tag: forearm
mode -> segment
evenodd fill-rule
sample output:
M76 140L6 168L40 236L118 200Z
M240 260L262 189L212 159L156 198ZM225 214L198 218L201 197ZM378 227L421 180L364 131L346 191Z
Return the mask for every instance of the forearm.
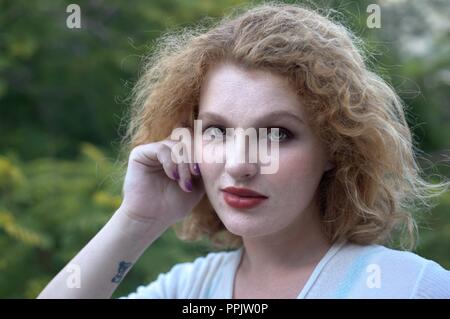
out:
M163 233L167 227L149 222L139 222L129 218L126 214L118 210L107 223L75 257L59 272L40 294L37 298L110 298L113 293L125 275L132 267L148 246Z

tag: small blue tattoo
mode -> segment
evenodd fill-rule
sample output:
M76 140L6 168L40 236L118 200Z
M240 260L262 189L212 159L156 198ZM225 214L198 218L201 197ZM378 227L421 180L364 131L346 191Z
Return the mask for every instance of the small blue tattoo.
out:
M118 283L122 280L124 275L126 271L132 264L133 263L129 262L121 261L119 264L118 271L116 275L112 278L112 282L117 283Z

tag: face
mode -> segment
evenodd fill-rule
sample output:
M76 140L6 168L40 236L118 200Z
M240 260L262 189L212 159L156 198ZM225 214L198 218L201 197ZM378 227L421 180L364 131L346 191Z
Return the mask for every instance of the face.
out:
M253 162L246 157L244 162L232 159L237 158L236 154L228 154L224 163L210 163L203 161L199 164L207 196L220 219L231 233L250 238L275 234L300 221L305 214L316 214L317 210L311 208L321 178L324 172L330 168L323 145L309 128L301 100L283 77L263 70L246 70L229 62L213 66L207 73L200 95L198 120L202 120L202 130L205 135L225 135L225 128L267 128L268 143L277 142L279 150L279 168L275 174L261 174L261 161ZM226 193L221 190L228 187L247 188L268 197L257 205L250 208L237 208L229 205L226 199ZM225 152L226 144L203 139L202 150L205 157L212 152ZM232 147L232 152L249 152L244 147ZM279 128L279 134L270 134L270 128ZM268 116L272 112L285 113L279 117Z

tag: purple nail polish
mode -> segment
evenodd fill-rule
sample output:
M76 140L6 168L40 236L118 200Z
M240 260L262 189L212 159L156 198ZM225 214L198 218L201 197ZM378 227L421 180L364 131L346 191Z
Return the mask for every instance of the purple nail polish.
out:
M200 171L199 167L197 163L196 162L193 166L195 172L199 175L200 175Z
M194 190L193 189L193 186L191 180L187 180L185 183L186 188L190 191Z
M177 171L173 171L173 175L176 180L179 180L180 178L180 177Z

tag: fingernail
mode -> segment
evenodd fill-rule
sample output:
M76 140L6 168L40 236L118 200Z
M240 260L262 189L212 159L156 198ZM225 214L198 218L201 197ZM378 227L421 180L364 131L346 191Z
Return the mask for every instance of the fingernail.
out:
M185 183L186 188L190 191L194 190L193 189L193 186L191 180L187 180Z
M193 166L194 170L198 176L199 174L200 176L200 172L199 167L197 163L196 162Z
M177 171L173 171L173 175L176 180L179 180L180 178L180 177Z

